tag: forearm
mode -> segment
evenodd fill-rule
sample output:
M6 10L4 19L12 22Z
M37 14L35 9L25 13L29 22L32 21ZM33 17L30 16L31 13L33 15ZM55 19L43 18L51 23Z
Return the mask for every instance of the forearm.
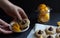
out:
M12 5L11 2L10 2L7 0L0 0L0 8L5 9L11 6Z

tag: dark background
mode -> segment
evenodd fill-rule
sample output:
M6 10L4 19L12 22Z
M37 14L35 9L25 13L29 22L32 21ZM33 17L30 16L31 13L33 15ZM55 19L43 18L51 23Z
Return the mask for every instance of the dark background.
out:
M56 25L56 22L60 20L60 0L8 0L10 1L14 4L19 6L23 8L25 11L31 22L31 24L29 30L23 33L15 33L8 35L0 34L0 38L27 38L27 36L32 28L33 28L34 24L37 22L37 18L38 12L35 12L35 10L37 10L38 5L42 3L43 3L52 8L51 13L51 18L49 22L46 24ZM10 23L10 22L12 19L10 16L6 15L2 9L0 9L0 18L9 23Z

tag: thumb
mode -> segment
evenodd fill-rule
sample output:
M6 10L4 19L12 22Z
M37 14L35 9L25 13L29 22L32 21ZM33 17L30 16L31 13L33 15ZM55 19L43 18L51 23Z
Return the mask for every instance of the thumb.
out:
M4 33L5 34L11 34L13 32L11 31L7 31L1 28L0 27L0 32Z

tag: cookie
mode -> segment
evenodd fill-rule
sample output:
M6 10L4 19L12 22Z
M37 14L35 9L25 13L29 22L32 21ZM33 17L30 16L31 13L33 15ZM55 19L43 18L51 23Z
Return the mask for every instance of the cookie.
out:
M60 27L57 27L56 29L56 33L60 33Z
M55 28L51 26L45 29L46 34L50 34L49 35L56 33L55 29L53 29Z
M22 30L28 26L29 24L30 26L30 21L27 19L25 19L20 22L18 22L21 27Z
M35 32L36 37L39 38L44 38L45 32L41 30L39 30Z
M55 38L54 35L46 35L46 37L44 38Z
M60 33L58 34L56 34L56 38L60 38Z

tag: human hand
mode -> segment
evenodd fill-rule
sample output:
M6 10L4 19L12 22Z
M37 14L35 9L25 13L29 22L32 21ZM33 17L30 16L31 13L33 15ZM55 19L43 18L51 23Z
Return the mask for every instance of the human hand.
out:
M26 19L28 18L23 9L22 8L15 5L11 6L7 9L4 10L6 13L15 19L19 18L17 19L21 20Z
M7 34L11 34L13 32L10 30L9 29L10 24L7 23L1 19L0 20L0 33Z
M28 19L28 18L23 9L22 8L17 6L13 4L7 0L1 0L0 2L0 6L5 12L5 13L9 15L15 19L17 19L18 17L19 20ZM0 31L5 34L9 34L13 32L11 31L9 31L4 28L11 26L9 24L0 19L0 21L2 25L0 25ZM2 26L4 27L1 27Z
M6 1L2 1L3 3L1 7L2 7L2 8L5 12L6 13L15 19L16 18L18 18L20 20L28 18L23 9L22 8L15 5L10 2L5 0Z

